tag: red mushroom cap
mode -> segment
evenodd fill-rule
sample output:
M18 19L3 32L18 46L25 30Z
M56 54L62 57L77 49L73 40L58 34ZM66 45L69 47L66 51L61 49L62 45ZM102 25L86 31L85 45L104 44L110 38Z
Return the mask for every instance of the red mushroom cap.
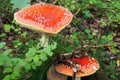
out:
M83 57L79 58L73 58L70 60L78 63L80 67L80 71L77 72L77 77L87 76L92 74L96 72L96 70L100 69L99 68L99 64L97 60L91 57ZM73 76L74 72L72 67L66 64L61 64L63 63L56 65L56 71L58 72L66 75Z
M52 65L49 69L47 73L47 80L67 80L68 76L58 73L55 69L55 66Z
M15 20L19 23L23 25L24 25L24 27L34 30L36 30L42 32L50 33L55 34L62 30L63 28L71 22L73 16L70 11L62 7L51 4L38 3L36 4L35 4L31 6L26 7L15 13L14 16Z

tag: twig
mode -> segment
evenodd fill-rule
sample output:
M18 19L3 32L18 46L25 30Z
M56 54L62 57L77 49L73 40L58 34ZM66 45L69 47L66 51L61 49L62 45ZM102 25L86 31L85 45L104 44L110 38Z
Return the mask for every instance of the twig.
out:
M52 4L56 4L58 1L59 0L55 0Z
M73 16L76 20L80 21L74 14Z
M104 44L102 45L83 45L84 48L88 47L93 48L97 48L101 47L110 46L109 44ZM115 43L115 45L120 45L120 43Z
M80 7L75 13L74 15L76 16L80 11L81 9Z

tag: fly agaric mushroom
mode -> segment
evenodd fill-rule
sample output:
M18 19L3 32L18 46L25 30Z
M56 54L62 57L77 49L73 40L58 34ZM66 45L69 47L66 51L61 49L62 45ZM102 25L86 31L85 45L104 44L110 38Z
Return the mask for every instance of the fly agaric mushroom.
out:
M59 73L55 70L55 66L53 64L49 69L47 73L47 80L67 80L68 76L66 75L61 74Z
M59 32L68 25L71 21L73 16L71 12L68 10L60 6L54 5L52 4L38 3L36 4L35 4L31 6L26 7L15 13L14 16L15 20L22 25L24 26L22 27L28 28L32 30L39 31L37 32L42 32L43 34L41 40L41 46L43 46L43 47L48 45L49 38L49 34L57 34Z
M70 76L74 76L75 72L76 73L75 77L76 75L76 79L74 80L80 80L81 77L90 75L96 72L96 70L100 69L99 68L99 64L97 60L91 57L90 57L84 56L86 57L77 58L73 58L69 60L75 64L75 66L71 66L66 63L66 64L61 63L56 65L56 71L62 74Z

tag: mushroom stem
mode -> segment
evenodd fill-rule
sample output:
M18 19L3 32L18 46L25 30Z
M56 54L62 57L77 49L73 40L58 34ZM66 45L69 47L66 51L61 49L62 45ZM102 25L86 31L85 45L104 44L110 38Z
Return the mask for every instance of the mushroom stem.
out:
M81 77L76 77L75 80L81 80Z
M76 78L72 78L72 80L81 80L81 77L74 77Z
M72 79L73 80L81 80L81 77L77 77L77 75L75 71Z
M43 33L41 39L40 38L41 43L41 47L45 47L48 46L49 42L49 35L45 33Z

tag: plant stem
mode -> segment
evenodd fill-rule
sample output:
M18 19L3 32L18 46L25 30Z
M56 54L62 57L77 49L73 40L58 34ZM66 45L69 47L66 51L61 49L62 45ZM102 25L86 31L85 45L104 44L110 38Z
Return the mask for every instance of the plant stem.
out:
M41 47L45 47L48 46L49 42L49 35L45 33L43 33L41 39L40 38L41 43Z

